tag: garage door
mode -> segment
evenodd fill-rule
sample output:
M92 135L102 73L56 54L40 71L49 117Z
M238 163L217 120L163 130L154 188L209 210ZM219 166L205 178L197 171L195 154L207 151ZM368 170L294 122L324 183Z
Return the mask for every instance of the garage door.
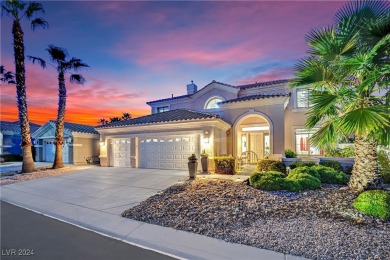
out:
M55 148L54 141L45 141L45 161L48 162L54 162L55 152ZM63 154L63 163L68 163L69 161L69 148L68 144L64 144L63 147L62 156Z
M123 139L113 139L111 143L111 166L118 167L130 167L130 140L129 138L125 138Z
M159 138L161 137L149 138L141 138L139 144L139 167L142 168L175 169L181 170L188 169L188 158L192 153L196 153L198 148L198 141L196 137L197 136L189 135L187 136L182 136Z

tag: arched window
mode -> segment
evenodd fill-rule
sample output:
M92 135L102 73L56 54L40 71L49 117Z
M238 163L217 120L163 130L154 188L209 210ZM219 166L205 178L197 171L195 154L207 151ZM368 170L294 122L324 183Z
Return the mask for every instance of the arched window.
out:
M218 103L224 101L219 97L213 97L211 98L206 102L205 109L212 109L219 108L219 107Z

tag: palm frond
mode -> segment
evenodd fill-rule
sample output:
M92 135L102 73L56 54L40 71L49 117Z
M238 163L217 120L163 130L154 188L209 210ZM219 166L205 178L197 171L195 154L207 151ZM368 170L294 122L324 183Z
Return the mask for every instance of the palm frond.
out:
M348 1L335 15L334 20L336 24L342 23L344 20L354 16L361 20L362 19L377 17L388 13L390 6L389 2L382 0L371 1L369 0L358 0L356 1Z
M78 58L72 57L69 61L64 64L64 67L71 69L75 69L73 70L78 71L79 69L89 67L89 65L88 65L82 61L82 60Z
M64 62L68 54L66 50L66 49L59 47L55 46L51 44L51 46L50 44L46 50L48 51L48 52L52 61L59 62Z
M339 136L341 133L336 132L336 128L337 120L329 120L325 122L324 122L320 128L310 137L310 144L319 148L322 148L334 145L337 141Z
M39 13L42 14L45 12L43 7L42 4L35 2L29 2L28 4L25 12L28 19L31 19L34 15Z
M337 108L337 104L338 104L340 100L340 96L333 94L332 94L327 91L312 91L312 92L309 98L311 106L308 114L311 115L323 116L325 115L330 116L334 116L338 114ZM341 99L343 98L341 95Z
M84 84L86 81L84 77L80 74L72 74L70 77L70 82L72 83L81 84L79 85L84 85Z
M389 126L390 122L388 112L389 114L389 109L384 106L371 106L369 107L357 108L357 109L349 111L342 116L340 123L340 127L344 132L349 133L354 133L360 135L367 135L380 129Z
M46 21L42 18L36 18L31 21L31 28L33 31L39 27L41 27L43 29L47 28L49 25L47 21Z
M43 69L46 68L46 64L45 60L42 59L42 58L31 56L27 55L29 56L27 56L30 61L31 61L34 65L36 61Z
M15 80L15 76L13 72L9 71L6 70L2 64L0 67L0 75L2 75L0 79L0 81L5 82L9 84L16 84Z

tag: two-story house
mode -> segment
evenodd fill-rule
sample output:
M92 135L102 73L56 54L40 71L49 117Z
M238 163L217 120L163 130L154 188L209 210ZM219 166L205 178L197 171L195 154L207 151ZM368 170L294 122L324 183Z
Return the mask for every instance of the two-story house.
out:
M292 149L302 156L319 155L319 151L315 147L311 147L308 141L311 133L305 130L304 124L306 118L305 113L309 105L308 100L309 93L307 89L289 89L289 80L276 80L272 81L235 86L214 81L200 89L193 83L187 85L187 94L148 102L147 103L151 108L151 115L113 123L95 128L100 133L100 161L102 166L115 166L145 168L178 169L186 169L189 156L194 152L199 158L200 154L204 149L211 157L222 155L232 155L239 158L242 153L250 151L256 154L259 159L266 156L281 157L285 149Z

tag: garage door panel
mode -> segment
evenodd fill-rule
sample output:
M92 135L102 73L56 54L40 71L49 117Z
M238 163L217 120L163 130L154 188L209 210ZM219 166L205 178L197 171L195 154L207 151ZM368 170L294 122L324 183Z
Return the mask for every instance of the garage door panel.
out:
M112 144L111 142L112 151L112 155L113 161L111 166L118 167L130 167L130 155L131 157L130 150L130 138L124 138L120 139L113 139Z
M197 152L197 146L198 139L193 136L177 136L179 137L152 138L154 137L140 139L140 143L139 166L142 168L150 168L173 169L187 169L188 157L193 153Z

